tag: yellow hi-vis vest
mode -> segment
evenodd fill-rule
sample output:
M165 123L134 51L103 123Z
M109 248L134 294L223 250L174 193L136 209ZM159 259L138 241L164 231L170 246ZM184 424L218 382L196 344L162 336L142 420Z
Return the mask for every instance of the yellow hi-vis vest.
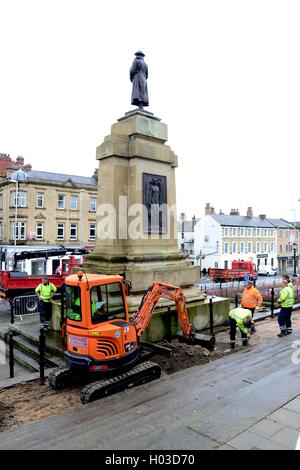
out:
M40 298L43 302L51 302L53 294L57 291L57 289L54 284L50 283L49 283L46 285L45 286L42 282L35 290L36 293L39 294Z

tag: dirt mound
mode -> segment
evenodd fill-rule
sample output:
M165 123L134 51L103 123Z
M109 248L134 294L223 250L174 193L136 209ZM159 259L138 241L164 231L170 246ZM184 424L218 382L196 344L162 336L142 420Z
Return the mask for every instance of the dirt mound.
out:
M229 345L225 343L218 343L214 351L210 352L205 348L199 345L191 345L180 343L175 339L170 341L172 342L164 341L160 342L159 344L172 350L172 356L170 359L159 355L155 355L152 360L160 365L161 369L165 374L169 375L181 370L186 369L195 365L201 365L221 357L230 353Z

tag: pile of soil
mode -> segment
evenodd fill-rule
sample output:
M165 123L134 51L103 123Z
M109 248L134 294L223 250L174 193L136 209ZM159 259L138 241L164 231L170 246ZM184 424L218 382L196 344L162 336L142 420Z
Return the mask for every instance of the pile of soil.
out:
M175 339L170 341L172 342L164 341L160 342L159 344L172 350L172 358L167 358L156 354L151 360L159 364L162 370L162 375L169 375L181 370L197 365L201 365L231 353L228 342L226 343L217 342L215 349L211 352L205 348L199 345L191 345L180 343ZM240 349L238 346L236 350Z

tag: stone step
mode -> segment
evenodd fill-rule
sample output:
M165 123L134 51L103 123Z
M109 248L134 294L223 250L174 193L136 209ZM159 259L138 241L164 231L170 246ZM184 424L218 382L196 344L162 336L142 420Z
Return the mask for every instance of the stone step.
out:
M30 342L24 337L20 335L16 335L18 336L14 336L14 342L15 348L35 359L38 363L40 354L39 351L39 346ZM53 356L46 349L45 354L45 366L50 368L52 367L56 367L60 366L63 362L60 358Z
M18 325L13 324L9 327L14 331L15 331L21 336L27 339L30 343L34 345L38 345L39 341L38 337L33 334L29 331L25 330L25 329ZM53 345L53 342L51 338L52 332L47 330L46 335L46 351L51 355L63 358L64 354L62 350L57 347Z

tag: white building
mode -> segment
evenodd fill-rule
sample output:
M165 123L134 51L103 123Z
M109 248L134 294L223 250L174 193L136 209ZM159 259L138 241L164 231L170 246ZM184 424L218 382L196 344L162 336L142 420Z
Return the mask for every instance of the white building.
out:
M205 257L202 260L202 267L207 269L211 267L230 268L233 260L248 260L253 262L257 267L261 264L270 265L277 268L277 228L263 214L258 217L253 217L252 208L249 207L246 216L240 216L238 210L232 210L230 215L220 214L216 215L208 203L206 209L206 215L199 220L194 228L194 256L201 255Z

